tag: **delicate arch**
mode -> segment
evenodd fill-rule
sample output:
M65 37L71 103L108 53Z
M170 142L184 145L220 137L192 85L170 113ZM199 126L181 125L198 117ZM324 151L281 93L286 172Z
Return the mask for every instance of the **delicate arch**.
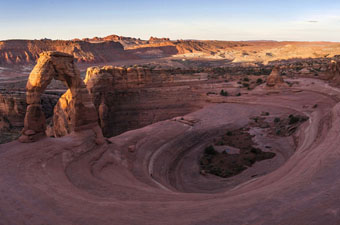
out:
M45 117L41 105L41 96L42 94L53 79L62 81L69 89L68 91L71 95L72 103L70 117L68 120L69 126L72 130L76 131L81 129L92 128L96 133L98 139L103 137L100 129L98 125L98 116L89 94L83 81L80 76L80 72L76 67L74 63L74 57L68 54L59 52L45 52L40 54L40 56L36 65L30 74L28 80L26 87L26 97L27 107L22 135L19 140L22 142L29 142L36 141L40 137L45 135L46 126Z

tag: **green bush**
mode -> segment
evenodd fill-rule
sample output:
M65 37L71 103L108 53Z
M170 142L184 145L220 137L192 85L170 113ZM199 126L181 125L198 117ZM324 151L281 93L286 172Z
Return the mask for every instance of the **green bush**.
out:
M209 155L215 155L217 153L213 146L211 144L210 146L206 147L204 151L204 154Z
M224 91L223 88L220 92L220 95L223 96L228 96L229 95L227 91Z
M296 123L300 121L300 118L298 116L290 115L289 118L289 124L291 125Z
M258 78L256 82L258 84L262 84L263 82L264 81L260 78Z

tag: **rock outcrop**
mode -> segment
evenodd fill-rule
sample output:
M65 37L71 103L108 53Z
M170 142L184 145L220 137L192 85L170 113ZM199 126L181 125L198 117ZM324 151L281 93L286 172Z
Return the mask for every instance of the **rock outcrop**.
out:
M85 80L86 85L95 106L98 112L99 123L102 129L104 136L109 137L117 135L126 131L135 129L160 121L184 115L200 108L205 104L206 96L207 92L214 90L214 84L204 85L205 80L201 79L200 75L176 73L174 70L154 70L149 68L137 67L126 68L109 66L101 67L92 67L88 68ZM55 136L63 136L69 132L68 124L65 119L68 115L70 101L67 92L60 99L54 110L54 125L53 132Z
M170 38L164 38L166 37L160 38L159 38L151 36L149 39L149 42L159 42L166 41L170 41Z
M0 130L8 130L12 128L13 127L18 127L23 126L23 123L24 113L26 109L26 104L25 97L24 93L15 93L9 92L11 93L0 93Z
M274 67L270 75L268 76L266 84L269 87L279 87L284 85L285 84L283 78L281 76L280 67Z
M332 60L329 65L328 72L329 70L329 78L327 78L337 84L340 84L340 61Z
M0 130L6 130L16 128L22 128L24 125L24 119L27 105L26 102L26 96L24 92L18 91L2 91L0 94ZM50 118L53 114L53 109L59 98L57 95L47 94L43 94L41 97L41 104L46 118Z
M101 132L97 123L98 118L97 113L90 96L83 81L80 77L80 73L75 65L73 56L68 54L57 52L43 52L40 56L37 64L32 71L28 79L27 86L26 98L27 106L22 135L19 140L22 142L33 142L45 135L46 126L44 112L43 114L41 103L41 95L53 79L62 81L69 89L67 93L69 101L68 108L68 117L66 118L70 132L92 128L96 133L98 143L103 141Z

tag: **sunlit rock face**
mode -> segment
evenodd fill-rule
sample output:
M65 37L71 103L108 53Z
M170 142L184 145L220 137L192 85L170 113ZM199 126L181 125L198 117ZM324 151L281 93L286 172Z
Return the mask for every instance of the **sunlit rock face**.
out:
M275 87L282 86L284 83L284 81L282 77L281 76L280 68L278 67L274 67L270 75L269 75L267 79L267 83L266 83L268 87Z
M31 142L36 140L45 135L46 125L44 113L43 114L41 103L41 95L50 83L52 79L61 80L68 88L69 102L68 115L66 118L70 132L78 130L85 126L88 127L93 127L98 126L97 121L98 120L97 113L90 96L83 81L80 77L80 73L74 63L74 56L65 53L55 52L45 52L41 54L37 63L30 75L26 87L26 100L27 106L22 135L19 140L22 142Z

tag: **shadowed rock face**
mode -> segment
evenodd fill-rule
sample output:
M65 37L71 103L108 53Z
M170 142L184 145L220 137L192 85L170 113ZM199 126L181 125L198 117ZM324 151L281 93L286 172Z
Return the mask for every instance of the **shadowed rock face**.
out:
M197 75L174 74L171 70L153 70L149 68L135 67L126 68L118 67L106 66L101 68L97 67L92 67L88 68L85 80L86 86L91 96L93 102L98 112L99 123L102 129L104 136L109 137L117 135L126 131L135 129L160 121L187 114L201 108L205 103L206 93L211 91L213 85L208 86L200 84L200 81ZM68 105L70 104L69 92L66 92L60 99L54 110L53 126L54 136L60 137L69 133L69 124L66 119L69 117L69 109ZM197 85L202 85L200 89Z
M22 142L29 142L36 141L39 137L44 136L46 127L45 118L41 104L41 95L50 83L52 79L61 80L69 89L67 92L69 101L68 108L69 113L66 119L68 124L69 132L80 130L84 127L89 128L98 127L97 120L98 120L97 113L84 83L80 77L80 72L75 66L73 56L65 53L55 52L43 52L40 56L36 66L35 66L30 75L26 87L27 90L26 97L27 106L22 135L19 140ZM96 135L101 136L101 132Z
M0 130L5 129L9 129L12 127L18 127L23 126L23 122L22 118L23 118L26 106L26 102L24 100L24 93L0 93Z

